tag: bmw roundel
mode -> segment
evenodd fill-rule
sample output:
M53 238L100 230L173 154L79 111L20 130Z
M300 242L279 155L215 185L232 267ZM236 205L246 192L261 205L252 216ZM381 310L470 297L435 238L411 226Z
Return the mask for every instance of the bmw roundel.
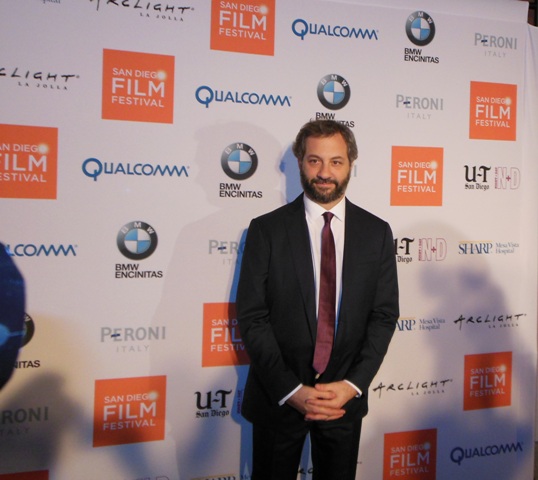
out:
M244 143L234 143L227 146L222 153L221 158L221 165L224 172L231 178L235 180L244 180L252 176L256 171L258 163L258 158L256 153L252 147Z
M124 225L117 234L117 246L121 253L126 257L133 260L141 260L150 256L155 250L157 246L158 240L156 232L149 224L139 221L134 221Z
M318 98L323 106L331 110L337 110L343 108L349 102L351 91L348 83L342 76L335 74L329 74L322 78L318 83L317 92Z
M424 46L429 44L433 39L435 35L435 24L433 21L432 17L425 12L421 11L417 11L408 16L406 23L406 32L408 37L411 42L418 46Z

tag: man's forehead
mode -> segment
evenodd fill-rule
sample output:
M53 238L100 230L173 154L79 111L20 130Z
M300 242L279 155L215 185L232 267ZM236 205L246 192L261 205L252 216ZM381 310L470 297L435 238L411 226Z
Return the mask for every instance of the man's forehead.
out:
M330 148L332 151L337 150L341 150L340 154L347 156L347 146L343 137L339 134L335 134L330 136L312 136L307 138L305 147L305 154L315 153L320 148ZM311 151L314 149L314 152Z

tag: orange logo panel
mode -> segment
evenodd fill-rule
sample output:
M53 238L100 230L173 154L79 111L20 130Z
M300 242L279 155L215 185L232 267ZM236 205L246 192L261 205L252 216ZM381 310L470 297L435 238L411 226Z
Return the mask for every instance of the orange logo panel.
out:
M231 2L226 2L218 0L212 0L210 49L217 50L274 56L275 7L275 0L242 0Z
M465 355L464 374L464 410L473 410L509 406L511 405L512 376L512 352L501 352L496 353L469 355Z
M33 472L26 472L7 474L0 474L0 480L49 480L49 471L35 471Z
M437 434L437 429L423 430L391 433L385 434L384 439L383 480L391 480L395 478L402 480L436 480Z
M249 364L249 359L244 345L241 338L237 321L236 314L235 304L231 303L209 303L204 305L203 313L204 317L203 323L202 362L202 367L222 366L245 365Z
M51 199L57 199L57 175L58 129L49 127L24 126L0 124L0 198Z
M517 102L517 86L509 84L490 83L484 82L471 82L470 93L470 139L502 140L509 141L516 141Z
M392 155L391 196L391 205L396 206L441 206L443 198L443 149L438 147L420 147L392 146Z
M96 380L95 385L94 420L93 446L96 447L163 440L165 434L166 376L153 376L151 377L144 377Z
M103 55L102 119L165 123L173 123L174 93L174 56L123 51L104 49Z

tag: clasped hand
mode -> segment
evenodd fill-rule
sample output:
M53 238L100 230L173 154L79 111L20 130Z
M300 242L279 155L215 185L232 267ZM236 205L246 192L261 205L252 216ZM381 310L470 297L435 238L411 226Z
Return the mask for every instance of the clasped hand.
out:
M357 392L347 383L343 381L333 382L334 383L317 384L313 387L303 386L293 395L287 401L287 403L304 415L305 420L310 421L314 420L321 421L327 421L339 419L346 413L343 407L350 399L357 395Z

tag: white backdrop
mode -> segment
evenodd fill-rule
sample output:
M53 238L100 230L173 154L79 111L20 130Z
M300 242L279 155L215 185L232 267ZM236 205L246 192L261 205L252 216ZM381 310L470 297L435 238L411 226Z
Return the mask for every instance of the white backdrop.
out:
M135 480L250 479L250 427L239 415L248 362L235 324L234 299L243 238L250 219L295 198L300 192L297 168L289 147L299 127L311 118L334 118L351 126L360 146L348 193L349 199L389 221L394 230L401 294L401 317L389 353L370 390L370 412L364 423L357 479L531 479L533 474L536 368L538 167L537 162L537 31L526 24L526 1L411 2L356 1L352 2L259 0L220 1L136 0L0 0L0 198L1 242L7 244L27 283L26 334L13 378L0 394L0 480L86 479ZM298 479L312 477L307 449Z

